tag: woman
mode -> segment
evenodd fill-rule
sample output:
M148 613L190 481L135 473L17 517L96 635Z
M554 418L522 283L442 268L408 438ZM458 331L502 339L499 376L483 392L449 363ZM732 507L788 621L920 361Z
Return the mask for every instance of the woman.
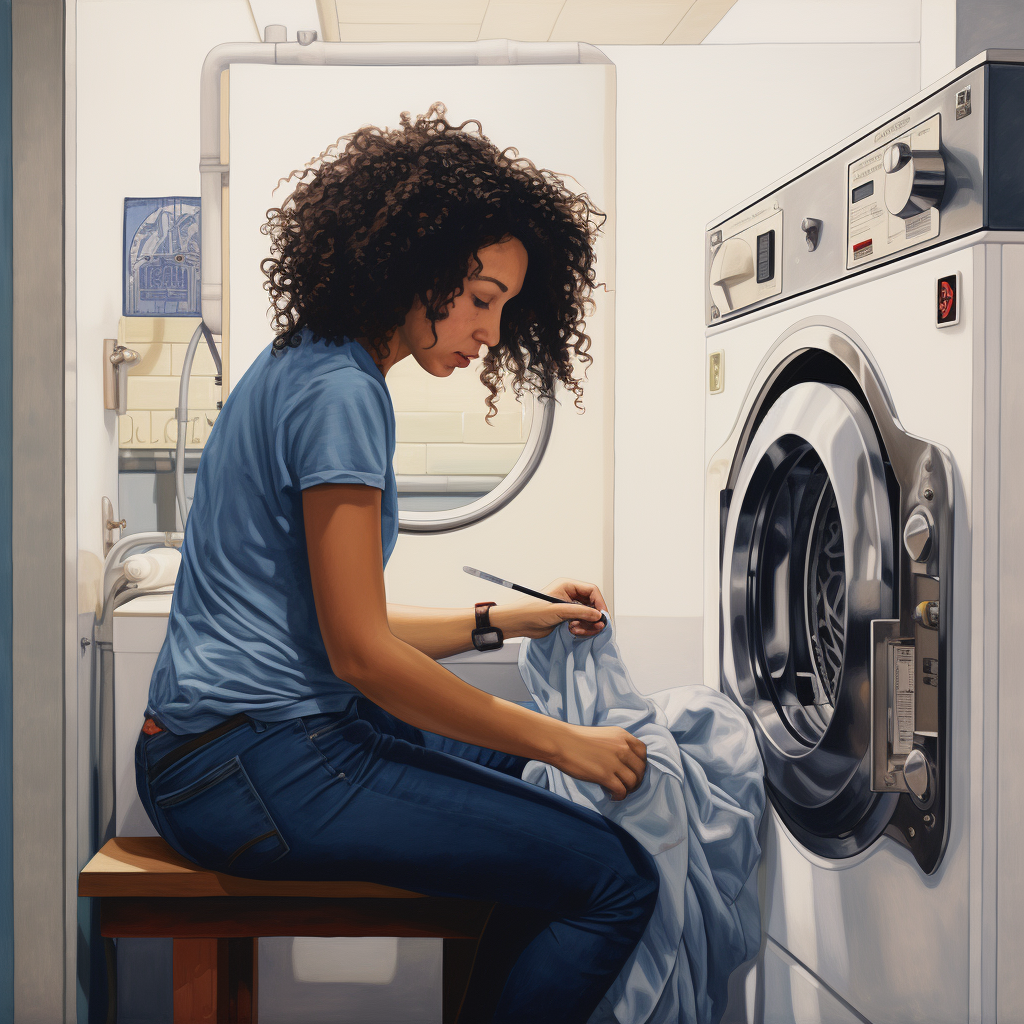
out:
M659 888L653 861L629 835L603 818L520 780L526 761L539 758L622 799L643 781L646 747L621 729L574 727L481 692L449 673L435 660L470 648L475 611L387 605L382 571L397 539L394 415L384 378L397 361L410 356L435 377L460 371L484 352L491 414L503 369L514 373L513 390L562 383L581 397L570 359L588 355L582 319L594 281L592 242L602 217L585 197L573 196L557 177L494 147L484 136L449 125L437 103L427 114L393 131L365 127L304 172L288 202L267 214L272 256L263 263L279 334L232 390L209 440L198 473L166 639L154 672L137 762L138 789L155 827L177 851L204 866L243 876L367 880L435 895L497 901L462 1020L585 1022L641 937ZM531 599L493 607L490 620L508 636L542 637L563 621L581 638L602 628L603 597L594 585L562 579L547 588L562 604Z

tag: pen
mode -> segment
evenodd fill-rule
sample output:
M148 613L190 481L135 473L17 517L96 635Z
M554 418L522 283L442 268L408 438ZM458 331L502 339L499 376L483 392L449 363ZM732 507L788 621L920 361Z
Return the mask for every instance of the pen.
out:
M551 603L578 603L576 602L567 602L543 593L527 588L468 566L463 567L465 572L494 583Z

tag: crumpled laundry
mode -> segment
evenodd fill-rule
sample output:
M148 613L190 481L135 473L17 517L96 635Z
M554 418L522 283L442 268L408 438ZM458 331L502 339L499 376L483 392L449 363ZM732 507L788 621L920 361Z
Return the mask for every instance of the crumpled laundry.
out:
M617 649L608 615L604 629L593 638L574 638L565 622L541 640L523 640L518 663L525 683L541 712L574 724L623 727L647 745L647 771L640 787L622 801L613 800L599 784L578 781L543 762L529 762L522 778L603 814L633 835L653 856L661 874L657 907L637 948L590 1019L589 1024L717 1024L726 1008L728 979L734 968L755 955L761 939L756 869L761 855L757 833L765 802L762 764L751 727L742 712L728 697L703 685L684 685L645 696L635 690Z

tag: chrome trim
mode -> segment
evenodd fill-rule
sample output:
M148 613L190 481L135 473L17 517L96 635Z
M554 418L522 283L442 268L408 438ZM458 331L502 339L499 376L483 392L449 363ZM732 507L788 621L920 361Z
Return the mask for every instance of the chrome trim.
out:
M399 512L400 532L415 533L444 532L464 527L495 512L510 501L526 486L542 459L550 437L557 402L550 393L535 395L534 400L540 411L539 417L535 409L531 432L517 462L495 489L470 504L451 510Z
M892 808L870 791L870 702L863 697L870 684L870 621L889 616L892 605L893 541L884 466L872 424L855 395L843 388L809 381L789 388L773 403L737 463L723 545L721 605L721 671L723 684L755 725L775 806L804 845L820 853L843 856L868 846L884 828ZM834 693L834 714L821 714L817 703L777 708L778 692L769 677L793 666L790 588L793 578L804 591L803 573L785 566L771 579L781 591L771 604L772 622L786 633L776 639L785 646L769 664L770 653L749 644L761 621L750 623L751 610L760 604L751 591L771 568L760 564L762 533L782 528L765 504L777 480L784 495L796 463L816 455L833 490L842 528L846 587L841 674ZM825 837L814 831L812 820L831 833ZM786 536L784 547L797 538Z

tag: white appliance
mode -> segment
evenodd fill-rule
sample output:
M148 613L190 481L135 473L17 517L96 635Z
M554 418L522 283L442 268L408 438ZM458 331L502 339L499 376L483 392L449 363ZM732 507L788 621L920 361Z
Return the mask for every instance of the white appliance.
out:
M763 830L761 951L745 985L747 1020L772 1024L1024 1021L1024 777L1018 755L1024 747L1024 694L1016 669L1024 625L1021 450L1024 428L1024 52L990 51L707 227L705 682L730 694L747 713L761 748L770 803Z

